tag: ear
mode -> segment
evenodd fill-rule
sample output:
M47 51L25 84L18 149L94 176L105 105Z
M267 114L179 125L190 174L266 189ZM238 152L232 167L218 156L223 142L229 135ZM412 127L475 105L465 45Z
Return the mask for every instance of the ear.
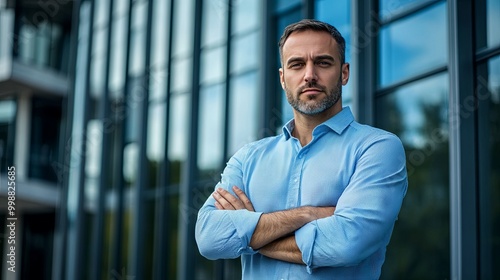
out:
M279 68L280 83L283 90L285 90L284 74L284 72L283 68Z
M341 71L342 79L342 85L346 85L348 83L350 72L350 67L349 63L344 63L341 67L342 73Z

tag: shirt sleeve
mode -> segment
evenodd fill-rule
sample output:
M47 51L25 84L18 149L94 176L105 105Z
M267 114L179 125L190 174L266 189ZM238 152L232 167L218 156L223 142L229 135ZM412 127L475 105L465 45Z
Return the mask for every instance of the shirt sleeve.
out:
M196 224L195 235L196 241L201 255L209 259L225 259L236 258L243 254L254 254L257 252L248 245L262 213L245 210L219 210L214 206L215 200L211 194L199 211ZM232 186L237 186L243 189L242 168L248 145L238 151L228 162L224 170L220 181L215 188L224 188L234 195L232 190Z
M407 189L407 178L405 153L401 141L395 136L391 134L384 134L360 149L354 173L349 183L340 197L333 216L313 221L305 225L295 233L297 244L302 253L303 260L310 274L315 267L334 266L351 266L359 263L379 250L386 247L390 239L394 225Z

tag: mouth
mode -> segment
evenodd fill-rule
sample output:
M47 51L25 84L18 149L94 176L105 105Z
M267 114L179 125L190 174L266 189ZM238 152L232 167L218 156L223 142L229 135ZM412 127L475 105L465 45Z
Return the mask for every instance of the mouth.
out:
M308 95L308 96L311 95L315 95L319 94L324 91L323 90L318 88L306 88L301 91L301 94Z

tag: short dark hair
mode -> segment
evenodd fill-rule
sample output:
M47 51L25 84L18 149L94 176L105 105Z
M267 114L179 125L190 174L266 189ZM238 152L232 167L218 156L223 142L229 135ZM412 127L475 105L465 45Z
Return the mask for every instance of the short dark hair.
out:
M300 21L289 25L285 29L279 41L279 49L280 59L283 65L283 47L286 41L290 35L294 32L310 30L317 31L323 31L328 33L334 38L337 43L339 47L340 59L342 64L346 63L345 62L345 40L342 36L340 32L333 26L327 23L318 20L312 19L304 19Z

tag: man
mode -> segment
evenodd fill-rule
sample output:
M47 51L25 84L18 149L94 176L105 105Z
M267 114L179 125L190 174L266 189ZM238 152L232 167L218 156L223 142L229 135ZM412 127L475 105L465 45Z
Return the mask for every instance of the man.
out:
M295 117L285 125L282 134L248 144L238 151L228 162L214 193L200 209L196 226L196 238L201 254L210 259L242 258L242 279L378 279L394 225L407 189L407 179L404 151L400 140L391 133L357 123L348 107L342 108L341 91L349 77L349 64L345 62L345 40L332 25L314 20L303 20L287 27L279 43L282 68L279 69L280 80Z

